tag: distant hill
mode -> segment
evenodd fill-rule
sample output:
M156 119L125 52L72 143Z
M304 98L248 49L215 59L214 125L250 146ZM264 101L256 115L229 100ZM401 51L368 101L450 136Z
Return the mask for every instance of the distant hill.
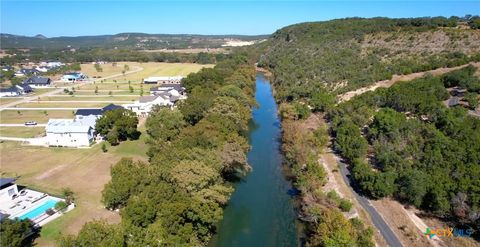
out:
M67 37L56 37L48 38L40 34L32 37L9 34L0 34L1 49L16 48L29 48L54 49L77 48L112 48L116 47L120 48L139 49L172 49L195 48L216 48L221 46L231 40L244 41L252 41L266 39L269 35L258 35L254 36L238 35L204 35L174 34L156 34L134 33L119 33L121 34L109 35L89 36Z
M289 26L276 31L267 42L260 44L264 47L264 53L258 65L265 67L274 72L278 99L289 99L309 97L312 92L324 89L329 92L340 93L367 85L379 80L388 79L394 74L407 74L419 71L424 71L445 66L453 66L466 63L472 60L480 60L480 30L472 28L455 18L423 18L401 19L377 18L366 19L360 18L351 18L320 22L303 23Z

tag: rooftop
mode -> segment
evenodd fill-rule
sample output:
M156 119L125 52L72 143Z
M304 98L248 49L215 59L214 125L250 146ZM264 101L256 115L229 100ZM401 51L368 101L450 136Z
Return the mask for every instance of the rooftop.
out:
M49 119L46 128L46 133L87 133L95 126L96 118L95 116L85 116L80 119Z
M14 178L0 178L0 188L2 188L6 185L8 185L14 182L15 182L16 179Z

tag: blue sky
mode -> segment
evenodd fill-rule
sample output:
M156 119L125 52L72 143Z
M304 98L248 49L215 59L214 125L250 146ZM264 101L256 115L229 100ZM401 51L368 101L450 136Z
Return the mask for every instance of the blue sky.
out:
M466 14L480 14L480 0L474 1L362 1L253 1L247 0L235 1L127 1L99 0L76 1L66 0L48 1L0 0L0 32L32 36L38 34L42 34L48 37L111 34L125 32L211 34L269 34L282 27L299 22L316 21L355 16L364 17L384 16L389 17L449 16L453 15L462 16Z

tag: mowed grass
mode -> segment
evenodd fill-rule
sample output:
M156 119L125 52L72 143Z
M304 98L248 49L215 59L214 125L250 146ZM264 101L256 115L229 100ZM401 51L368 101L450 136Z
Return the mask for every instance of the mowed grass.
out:
M7 137L27 138L31 138L40 136L44 136L43 135L45 131L45 127L26 127L28 126L22 127L6 127L0 126L0 136Z
M113 101L111 102L118 101L129 101L136 100L140 97L139 95L123 96L117 96L101 95L103 96L95 97L78 97L72 96L58 97L52 96L44 97L40 98L40 102L55 101Z
M152 76L186 76L191 73L197 72L201 69L205 67L209 67L210 68L214 66L213 64L205 65L190 63L158 63L154 62L144 63L130 62L126 62L129 66L132 71L134 67L141 67L144 69L139 72L115 78L118 82L127 82L129 81L139 83L145 78Z
M109 92L111 92L111 95L126 95L139 96L140 91L137 91L133 93L131 93L127 90L99 90L98 93L99 95L103 95L110 96ZM82 91L84 90L80 91L75 91L74 95L97 95L94 90L88 90ZM59 94L57 95L70 95L63 92ZM144 93L146 93L146 91L144 88Z
M138 83L131 83L130 85L127 83L102 83L88 84L81 87L79 88L82 90L91 90L95 91L95 89L102 90L121 90L128 91L129 94L130 92L130 87L132 87L134 91L134 93L139 93L142 86L144 91L148 90L152 87L156 86L157 85L145 84L141 85L141 84L137 82Z
M42 101L44 102L34 102L18 104L16 107L21 108L90 108L88 107L97 108L107 106L108 102L103 103L91 102L85 101L87 102L81 102L69 103L67 102L63 103L53 102L51 103L47 101Z
M27 121L35 121L38 123L47 123L49 118L74 118L74 111L64 110L53 110L49 111L47 110L45 115L45 112L41 110L21 110L17 111L13 110L4 110L0 112L0 123L8 124L23 123Z
M90 64L81 64L81 72L87 75L91 78L100 76L101 78L117 74L121 74L124 69L124 63L119 63L118 62L116 66L113 66L113 63L103 64L98 65L102 68L102 72L98 72L95 68L94 64L88 63Z
M1 162L0 172L6 176L20 176L18 183L42 191L59 196L63 188L69 188L74 191L76 200L76 208L63 216L43 226L39 238L36 242L39 246L53 246L58 238L66 234L76 234L86 222L96 219L104 219L110 223L118 223L120 219L118 213L106 210L101 202L101 192L106 184L110 179L110 168L123 157L128 157L138 160L147 161L146 152L148 148L144 141L146 137L142 134L139 140L123 142L119 145L113 147L107 144L108 152L104 153L101 149L101 144L97 144L88 149L54 148L23 146L19 143L6 141L0 144Z
M24 99L22 98L0 98L0 105L2 105L10 103Z

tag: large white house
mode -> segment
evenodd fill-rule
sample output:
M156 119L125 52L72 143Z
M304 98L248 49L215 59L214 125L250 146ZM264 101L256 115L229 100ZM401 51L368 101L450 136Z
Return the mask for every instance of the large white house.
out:
M29 85L19 84L20 85L13 86L9 88L0 88L0 98L3 97L14 97L19 96L30 93L33 91L31 87Z
M81 118L71 119L49 119L46 128L46 144L50 146L77 147L88 147L94 141L95 131L94 129L97 118L96 116L91 115L89 116L85 116Z
M148 116L154 107L155 106L173 106L174 104L170 99L170 95L154 95L150 96L144 96L139 99L139 100L134 102L134 103L122 105L126 109L131 110L137 114L139 116L144 116L142 117Z
M15 182L15 179L13 178L0 178L0 201L6 201L11 200L12 196L18 194L18 190L17 185L13 182Z
M146 78L142 81L146 84L155 84L174 83L180 83L184 76L154 76Z
M62 81L74 82L78 81L82 81L86 79L87 78L83 73L77 72L72 72L70 73L64 74L61 78Z
M49 78L37 76L33 76L27 79L22 82L23 85L27 85L31 87L32 88L42 88L51 87L51 79Z

